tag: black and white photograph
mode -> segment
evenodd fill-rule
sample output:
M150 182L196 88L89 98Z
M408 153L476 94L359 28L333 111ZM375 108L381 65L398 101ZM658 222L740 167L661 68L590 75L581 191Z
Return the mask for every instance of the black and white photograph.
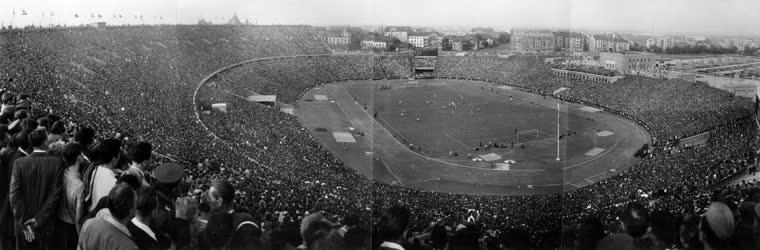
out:
M0 0L0 250L504 250L521 249L618 250L760 250L760 0L478 0Z

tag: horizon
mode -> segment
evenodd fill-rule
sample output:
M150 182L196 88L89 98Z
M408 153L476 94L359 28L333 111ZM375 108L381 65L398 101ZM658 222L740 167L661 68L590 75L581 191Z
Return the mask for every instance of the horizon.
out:
M751 37L760 35L760 31L750 24L760 23L760 7L760 1L742 0L715 1L703 0L675 0L664 2L649 0L639 1L634 3L622 0L540 0L531 2L511 0L503 1L487 1L477 5L467 5L451 1L419 0L415 1L389 0L384 1L316 0L253 1L223 0L214 2L198 0L157 1L141 0L125 2L114 0L83 0L75 1L29 0L24 2L7 3L8 8L0 14L0 22L4 26L24 27L30 25L47 27L56 25L75 26L97 22L105 22L109 25L195 24L201 19L217 24L226 23L235 13L243 23L248 19L252 24L265 25L279 24L290 25L301 24L315 26L375 26L450 27L490 27L496 30L515 29L540 29L643 34L666 34Z

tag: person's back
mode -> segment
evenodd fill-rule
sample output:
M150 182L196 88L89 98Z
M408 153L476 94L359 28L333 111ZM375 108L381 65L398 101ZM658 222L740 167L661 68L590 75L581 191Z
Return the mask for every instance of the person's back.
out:
M116 250L127 249L132 250L138 248L129 235L113 223L109 221L109 218L94 218L86 221L82 227L78 249L81 250L88 250L111 249Z
M108 201L107 209L111 215L103 218L93 218L86 221L82 227L79 237L78 246L79 250L120 249L138 249L127 226L130 220L130 215L134 213L136 196L135 191L128 184L120 183L112 189L107 197Z
M9 192L12 170L15 152L15 145L12 143L7 146L2 148L0 151L0 248L4 249L13 246L14 231L13 224L14 226L12 211L11 212Z
M63 163L58 157L34 153L31 155L17 159L14 163L14 168L18 168L18 176L22 178L24 183L23 185L27 187L37 187L41 189L37 190L24 190L24 192L33 192L41 195L26 195L26 198L32 198L24 201L24 208L27 213L33 213L40 210L51 193L55 185L60 186L60 174L62 169Z
M34 149L33 154L14 160L11 180L11 184L9 192L11 207L13 211L15 226L23 228L32 228L37 240L30 244L46 244L52 236L54 226L54 220L62 194L62 171L65 163L59 158L48 154L43 149L46 136L44 131L35 131L30 133L29 140ZM20 236L20 231L15 233Z
M444 226L440 223L436 223L436 224L433 228L431 235L432 245L433 243L433 249L443 249L445 246L447 242L448 238L447 232Z

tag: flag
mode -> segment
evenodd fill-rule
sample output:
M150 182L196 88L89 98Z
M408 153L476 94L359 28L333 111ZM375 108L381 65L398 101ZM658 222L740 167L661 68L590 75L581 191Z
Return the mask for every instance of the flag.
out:
M74 16L75 18L79 18L79 15L75 13Z
M20 15L27 15L27 12L26 11L22 9L22 14Z

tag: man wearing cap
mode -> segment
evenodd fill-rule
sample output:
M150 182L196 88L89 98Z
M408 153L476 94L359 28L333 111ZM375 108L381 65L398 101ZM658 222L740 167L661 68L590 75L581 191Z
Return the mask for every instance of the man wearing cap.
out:
M704 246L704 250L717 249L727 249L735 228L733 214L729 207L720 202L712 202L707 210L703 215L699 227L700 231L699 236L700 240Z
M157 198L157 206L153 213L152 222L159 231L163 233L167 233L172 242L178 249L189 245L190 232L188 222L182 218L194 215L194 211L189 209L181 211L177 211L175 204L177 197L177 188L184 175L184 168L176 163L167 162L169 163L163 163L156 168L153 173L155 180L154 187ZM177 213L182 213L182 216L177 216Z

